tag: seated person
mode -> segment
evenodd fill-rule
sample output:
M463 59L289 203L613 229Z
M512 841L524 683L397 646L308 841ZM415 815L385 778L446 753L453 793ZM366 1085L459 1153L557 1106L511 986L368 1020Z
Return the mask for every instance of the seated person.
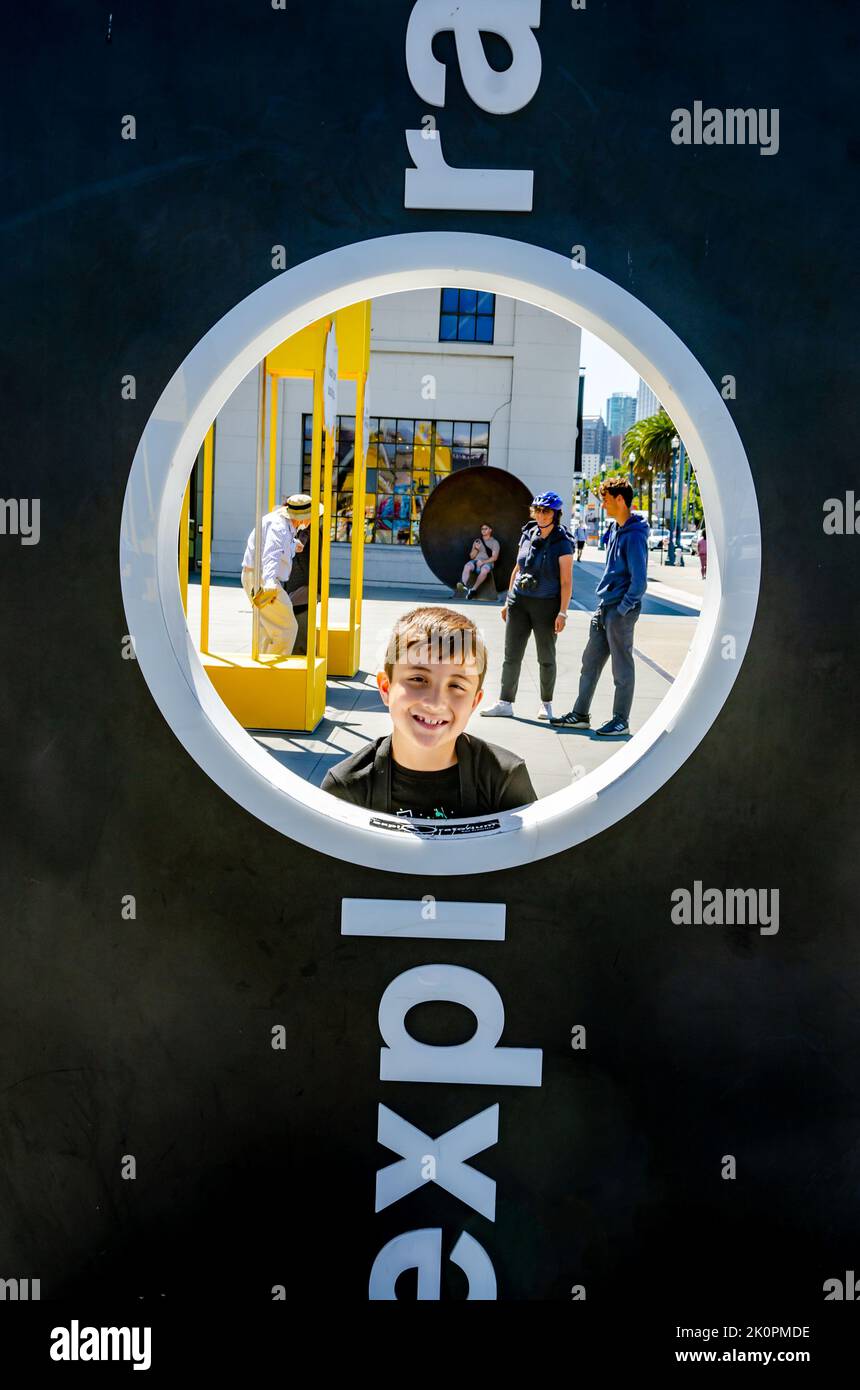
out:
M515 754L465 733L467 721L482 699L487 660L486 648L474 623L461 614L440 606L412 609L396 623L387 647L384 669L377 674L378 688L391 716L393 731L335 765L324 777L322 789L343 800L378 812L435 821L483 816L524 806L537 800L524 760Z
M480 528L480 536L473 541L470 552L470 557L463 570L461 578L451 596L461 596L468 600L492 571L500 553L500 546L493 536L493 528L485 523ZM470 586L469 580L473 577L473 581Z

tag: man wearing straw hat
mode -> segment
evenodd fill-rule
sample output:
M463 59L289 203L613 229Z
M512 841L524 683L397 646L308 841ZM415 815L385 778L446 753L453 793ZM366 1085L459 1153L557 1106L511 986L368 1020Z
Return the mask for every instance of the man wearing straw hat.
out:
M260 619L260 653L289 657L295 643L298 625L290 599L284 586L289 578L295 553L304 547L297 534L309 525L311 513L311 498L306 494L292 494L283 504L264 516L261 522L260 588L254 591L255 531L251 530L243 557L241 579L243 588L251 603L258 608Z

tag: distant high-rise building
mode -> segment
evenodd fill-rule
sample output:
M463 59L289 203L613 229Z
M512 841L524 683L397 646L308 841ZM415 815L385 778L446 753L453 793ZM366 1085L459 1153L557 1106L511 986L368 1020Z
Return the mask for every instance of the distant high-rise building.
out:
M606 452L607 429L602 416L598 415L594 416L584 415L582 423L583 439L583 453L596 454L603 456Z
M606 425L609 436L618 436L621 440L634 423L636 417L637 397L621 392L615 392L607 399ZM620 443L616 449L612 449L613 457L620 458Z
M608 436L606 426L601 415L595 416L583 416L582 425L582 470L584 477L589 478L599 471L605 460L608 450Z
M660 404L655 394L640 377L636 406L635 421L657 414L660 408Z

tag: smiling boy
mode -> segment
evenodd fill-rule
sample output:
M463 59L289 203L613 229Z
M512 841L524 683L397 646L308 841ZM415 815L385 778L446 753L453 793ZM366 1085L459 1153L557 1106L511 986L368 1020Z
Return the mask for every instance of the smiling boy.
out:
M480 816L527 805L537 799L524 761L515 754L465 733L466 722L482 700L487 651L475 624L461 614L442 607L414 608L397 622L389 640L383 669L377 673L377 684L392 721L392 732L329 769L321 788L344 800L379 812L433 821Z

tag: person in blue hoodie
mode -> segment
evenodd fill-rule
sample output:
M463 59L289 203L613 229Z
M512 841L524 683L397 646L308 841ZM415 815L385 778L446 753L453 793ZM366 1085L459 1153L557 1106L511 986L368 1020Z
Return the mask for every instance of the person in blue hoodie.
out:
M635 684L633 649L634 631L647 585L647 570L649 526L644 520L631 514L633 490L627 476L609 476L600 484L599 495L610 521L605 569L596 589L599 605L592 618L588 640L583 655L578 696L572 711L551 720L552 724L578 728L590 728L590 706L602 671L610 658L615 689L612 718L595 731L598 736L620 737L629 734L629 719Z

